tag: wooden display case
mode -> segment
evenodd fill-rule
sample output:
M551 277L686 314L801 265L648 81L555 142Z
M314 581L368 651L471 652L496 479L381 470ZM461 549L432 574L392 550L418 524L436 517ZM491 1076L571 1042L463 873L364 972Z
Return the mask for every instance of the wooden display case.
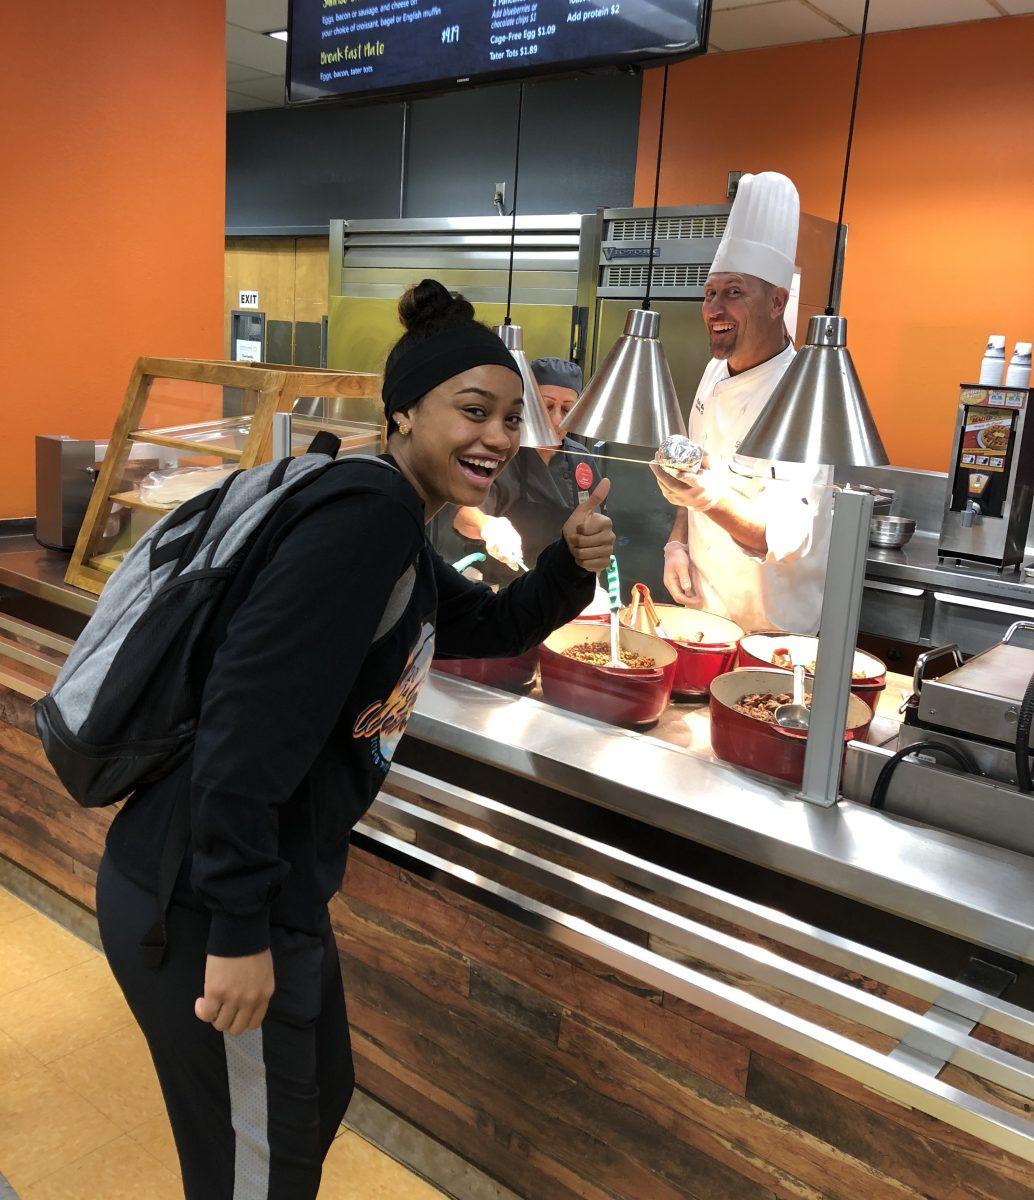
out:
M180 468L249 468L270 458L273 414L295 410L300 401L322 401L339 415L352 407L359 418L353 437L356 442L369 442L370 414L380 394L381 380L378 375L244 363L140 357L135 364L65 577L67 583L99 594L118 563L143 532L172 507L151 502L138 486L150 471ZM213 485L220 477L213 469Z

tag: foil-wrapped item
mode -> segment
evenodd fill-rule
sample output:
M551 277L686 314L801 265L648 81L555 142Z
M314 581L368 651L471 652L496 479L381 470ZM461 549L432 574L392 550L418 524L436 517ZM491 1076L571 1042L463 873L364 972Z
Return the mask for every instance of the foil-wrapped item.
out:
M700 469L703 457L703 448L683 435L676 434L668 436L661 444L657 453L657 462L662 468L675 477L694 473Z

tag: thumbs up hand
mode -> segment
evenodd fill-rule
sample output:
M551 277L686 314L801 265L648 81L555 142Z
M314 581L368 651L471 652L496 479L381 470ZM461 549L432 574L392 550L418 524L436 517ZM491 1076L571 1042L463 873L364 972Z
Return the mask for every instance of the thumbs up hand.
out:
M610 518L596 511L596 507L605 501L610 491L611 485L609 480L605 479L600 482L592 493L574 512L564 525L563 536L573 557L580 567L592 573L598 573L609 565L615 542L615 538Z

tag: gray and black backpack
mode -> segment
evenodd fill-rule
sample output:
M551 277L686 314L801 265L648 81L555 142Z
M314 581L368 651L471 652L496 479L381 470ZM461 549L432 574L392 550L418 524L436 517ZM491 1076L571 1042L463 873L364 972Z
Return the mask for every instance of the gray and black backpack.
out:
M210 655L206 652L211 619L219 609L241 564L277 507L329 470L340 475L341 488L330 491L333 499L350 490L350 465L361 461L397 470L382 459L356 455L334 460L340 442L330 434L320 433L306 454L232 474L223 484L188 501L163 518L135 544L103 592L96 609L51 689L35 708L36 725L48 759L67 790L84 808L109 805L171 772L191 752ZM412 592L416 569L410 567L397 583L376 637L388 632L404 612ZM329 490L320 488L321 502L326 502Z

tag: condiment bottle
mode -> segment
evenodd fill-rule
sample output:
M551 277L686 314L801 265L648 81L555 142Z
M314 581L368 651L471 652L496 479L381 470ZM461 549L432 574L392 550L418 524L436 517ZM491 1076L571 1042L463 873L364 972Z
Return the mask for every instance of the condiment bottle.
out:
M1015 347L1014 353L1007 369L1005 380L1005 386L1009 387L1024 388L1030 388L1031 374L1032 342L1018 342Z
M989 386L1001 386L1005 365L1005 348L1006 340L1004 335L990 335L980 369L978 384Z

